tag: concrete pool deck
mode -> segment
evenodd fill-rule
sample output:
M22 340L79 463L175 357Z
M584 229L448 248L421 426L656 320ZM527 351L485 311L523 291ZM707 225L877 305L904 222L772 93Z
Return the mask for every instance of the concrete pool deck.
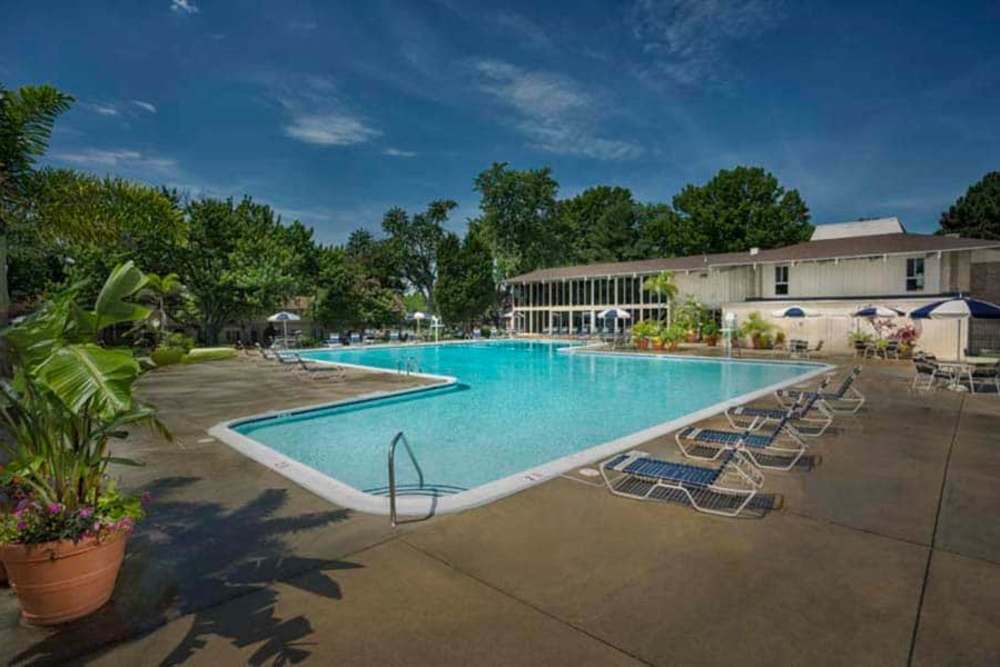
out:
M19 663L72 661L99 664L265 664L306 659L328 664L710 664L997 664L1000 654L1000 397L941 392L915 395L906 391L911 369L907 363L868 361L859 383L870 404L857 418L842 418L811 449L821 460L813 470L767 474L766 491L784 496L784 508L759 518L731 520L705 516L679 504L635 502L613 496L574 473L480 508L391 529L385 517L362 514L331 505L207 436L206 429L227 418L403 387L417 380L355 371L341 384L299 381L282 369L232 361L166 369L144 381L144 398L157 404L178 440L167 444L137 433L129 449L148 465L122 472L127 488L154 494L150 515L133 536L113 602L86 621L52 631L23 627L11 592L0 590L0 661ZM668 435L643 448L679 460Z

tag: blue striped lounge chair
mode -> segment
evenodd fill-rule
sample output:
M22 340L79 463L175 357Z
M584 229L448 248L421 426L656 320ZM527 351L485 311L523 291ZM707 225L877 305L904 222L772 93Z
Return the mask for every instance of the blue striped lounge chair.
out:
M817 392L802 396L793 403L794 414L787 424L788 429L798 437L815 438L822 436L833 422L834 416L820 399L819 392L824 392L831 380L828 376L822 382ZM788 412L788 408L781 407L772 408L741 405L729 408L725 414L731 426L735 429L749 429L756 430L780 422Z
M599 469L609 492L615 495L640 500L654 500L663 490L680 492L696 511L727 517L736 517L747 507L763 486L764 476L749 460L741 450L730 450L719 467L706 467L657 459L642 451L632 451L617 455L603 462ZM724 498L730 501L730 507L710 502L713 496L718 499Z
M865 403L866 397L856 388L856 380L863 369L859 366L853 369L844 379L835 391L782 389L775 392L775 397L782 406L790 407L804 395L818 393L820 399L828 410L835 414L856 414Z
M675 440L682 453L689 458L711 461L723 458L731 451L739 449L759 468L786 471L792 469L803 455L806 449L804 442L788 429L788 424L794 414L794 408L786 410L785 415L778 421L773 430L762 433L754 433L756 423L752 428L742 431L734 431L702 428L694 426L687 427L676 433ZM714 452L710 454L697 453L706 450Z

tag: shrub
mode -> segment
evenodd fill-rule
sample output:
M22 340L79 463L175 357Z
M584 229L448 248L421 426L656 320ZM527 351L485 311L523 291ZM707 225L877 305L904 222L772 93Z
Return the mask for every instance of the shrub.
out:
M238 352L233 348L225 347L216 347L214 348L197 348L190 351L183 359L183 363L188 364L197 363L235 358Z
M191 351L194 347L194 338L181 332L175 332L165 336L161 343L161 348L168 348L179 349L186 353Z
M151 358L157 367L161 367L180 363L183 359L186 353L183 349L175 347L161 347L150 354Z

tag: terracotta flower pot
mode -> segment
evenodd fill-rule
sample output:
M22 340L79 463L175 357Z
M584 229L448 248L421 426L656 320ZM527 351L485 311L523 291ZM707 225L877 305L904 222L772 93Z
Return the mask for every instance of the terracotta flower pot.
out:
M124 555L128 533L121 531L101 538L85 538L78 542L63 540L33 545L5 545L0 548L0 558L6 566L11 586L17 595L25 621L37 625L54 625L74 620L87 615L101 607L110 599Z
M652 344L654 350L660 351L664 349L664 341L654 340Z

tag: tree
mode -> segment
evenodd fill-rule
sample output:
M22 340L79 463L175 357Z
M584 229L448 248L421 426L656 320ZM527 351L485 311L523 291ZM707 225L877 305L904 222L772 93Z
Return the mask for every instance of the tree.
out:
M26 193L27 182L34 169L36 161L45 153L55 120L71 106L73 98L50 86L25 86L11 92L0 85L0 325L7 323L9 312L10 298L7 280L7 247L9 230L28 204Z
M246 196L238 205L231 199L225 200L207 199L191 202L187 208L190 230L189 242L178 271L198 309L202 339L209 344L217 343L219 332L226 323L259 315L278 308L289 298L296 295L305 278L297 272L300 265L293 249L289 247L286 229L281 225L270 207L256 203Z
M382 286L376 278L364 274L361 266L342 248L326 248L321 251L319 283L322 285L314 302L313 317L325 326L340 329L364 328L368 326L379 327L394 324L401 321L405 312L402 298L396 291Z
M986 239L1000 239L1000 171L994 171L986 174L980 181L972 185L947 211L941 214L939 234L954 233L967 237Z
M28 190L31 200L30 215L31 227L48 229L44 239L56 253L70 259L63 271L71 281L88 280L92 286L84 296L91 296L102 276L106 276L118 264L131 261L151 272L165 274L176 270L188 236L188 224L176 203L160 189L118 178L97 176L65 169L45 169L35 172L29 179ZM71 231L87 227L89 234L84 236Z
M483 316L494 302L495 286L489 250L477 235L469 234L462 243L455 234L446 234L439 244L439 274L435 291L439 310L445 321L466 325Z
M143 291L145 296L155 304L145 321L152 328L155 346L158 348L163 334L170 322L170 318L167 309L170 303L180 298L185 293L185 287L176 273L170 273L163 276L153 273L147 273L145 286Z
M445 233L442 225L446 222L449 214L458 204L453 200L437 200L430 203L426 210L411 217L401 208L393 208L384 215L382 226L399 264L400 273L410 287L420 292L426 300L430 311L434 313L434 286L437 276L437 258L438 246Z
M687 185L673 200L673 207L680 217L676 232L678 236L676 247L680 254L735 252L745 251L752 247L769 248L788 245L808 240L813 229L809 222L809 211L796 190L785 190L773 175L761 168L740 166L730 170L721 170L703 186Z
M621 187L597 186L586 190L575 197L559 202L559 225L561 234L573 251L564 259L572 263L586 263L623 261L636 258L638 235L638 209L629 190Z
M556 218L556 198L558 183L553 179L549 168L525 171L509 170L506 163L494 163L491 167L477 176L474 187L481 195L480 207L481 215L475 223L476 233L489 247L503 277L528 271L556 263L563 258L562 239Z
M364 275L375 279L383 287L400 290L404 287L395 246L386 240L378 240L367 229L359 228L352 232L344 249L348 257Z

